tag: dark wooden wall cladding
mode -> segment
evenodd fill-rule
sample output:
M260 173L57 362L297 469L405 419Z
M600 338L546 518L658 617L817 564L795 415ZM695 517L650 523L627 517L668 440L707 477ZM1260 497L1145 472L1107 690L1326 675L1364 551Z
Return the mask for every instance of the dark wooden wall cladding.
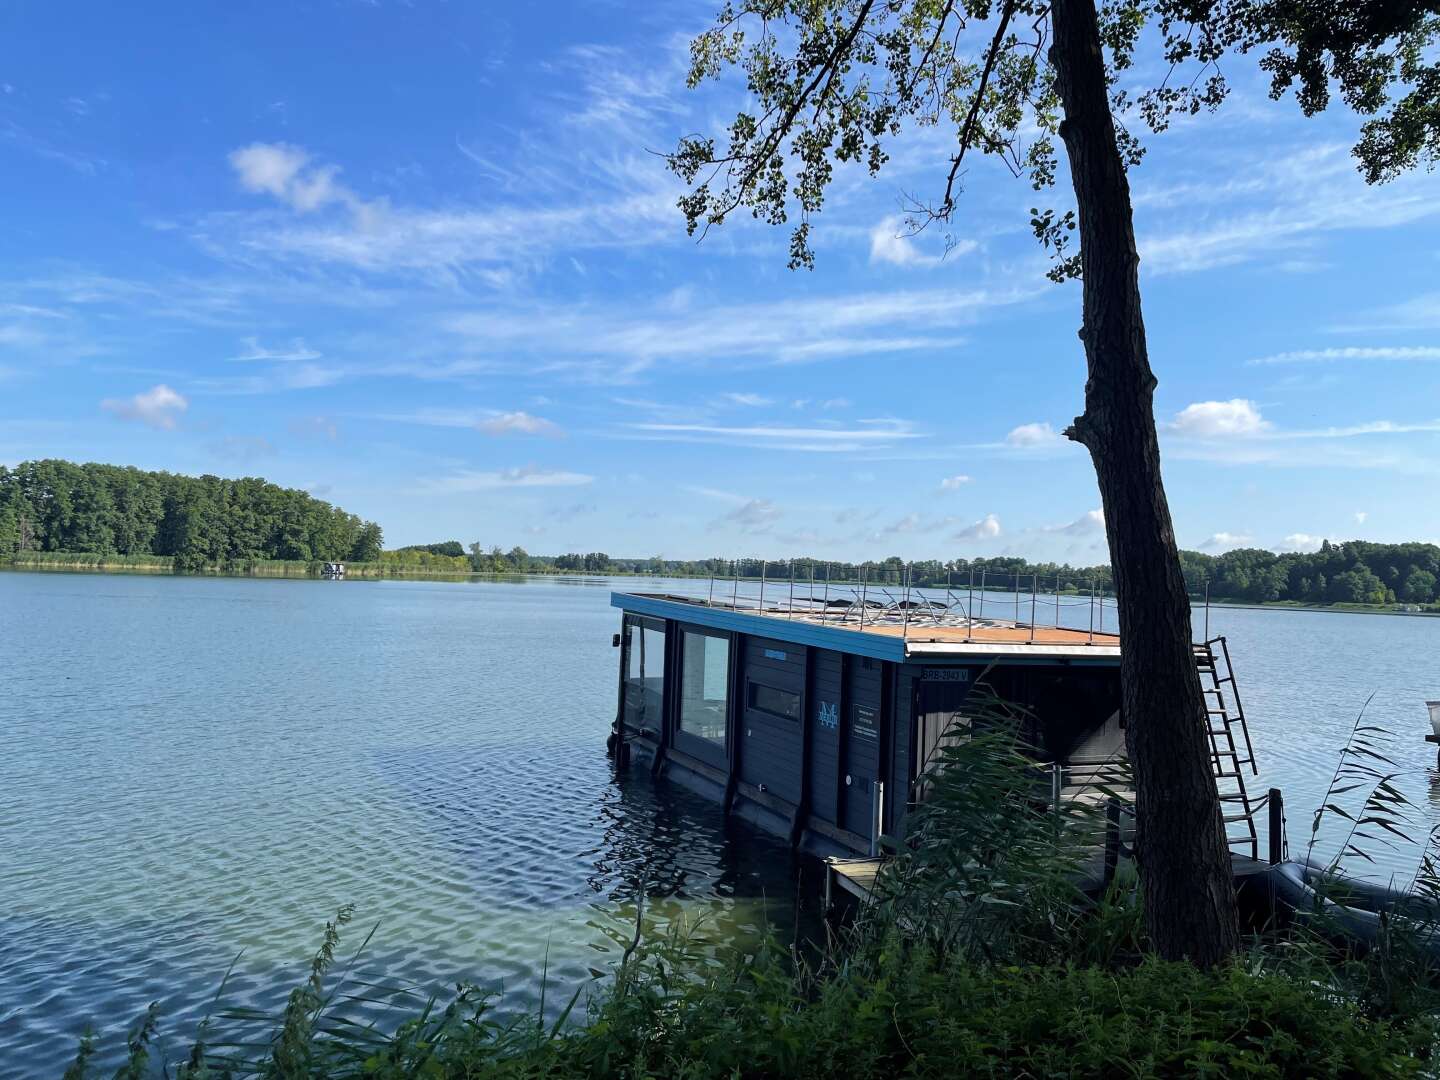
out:
M804 763L800 702L804 695L806 650L803 646L748 636L744 640L739 719L741 779L795 805L801 800ZM793 697L793 710L787 712L785 706Z

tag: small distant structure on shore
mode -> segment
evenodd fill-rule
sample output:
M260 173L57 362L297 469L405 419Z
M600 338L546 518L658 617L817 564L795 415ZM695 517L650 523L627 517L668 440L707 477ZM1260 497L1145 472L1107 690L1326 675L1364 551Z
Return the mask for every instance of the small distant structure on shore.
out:
M345 575L345 567L343 563L337 562L327 562L323 564L322 575L325 579L342 579Z

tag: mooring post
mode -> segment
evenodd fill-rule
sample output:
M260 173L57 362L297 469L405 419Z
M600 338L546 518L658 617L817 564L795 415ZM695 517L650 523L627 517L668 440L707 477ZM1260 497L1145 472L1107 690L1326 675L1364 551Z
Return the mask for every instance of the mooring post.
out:
M1210 605L1209 595L1210 593L1210 583L1207 576L1204 586L1204 640L1208 642L1210 640L1209 629Z
M828 596L830 580L832 576L832 571L833 563L827 562L827 568L825 578L824 595L824 599L822 615L822 622L828 615L829 608L828 603Z
M740 567L739 560L732 560L734 564L734 584L732 592L732 610L738 610L738 588Z
M764 613L764 594L768 564L768 560L762 560L762 571L760 581L759 602L758 606L761 613Z
M1013 577L1012 587L1014 592L1014 624L1018 628L1020 617L1021 607L1019 581L1018 571Z
M793 618L794 590L794 558L790 562L790 579L788 603L787 620Z
M1032 643L1035 638L1037 593L1038 585L1038 575L1032 575L1032 607L1030 625L1030 639Z
M1270 788L1268 795L1268 836L1269 862L1273 865L1284 861L1286 844L1283 794L1280 788Z
M985 597L985 570L982 566L980 584L980 615L983 621Z
M972 565L969 574L969 581L966 616L967 626L966 642L970 641L971 631L973 629L974 617L974 570Z
M1061 581L1060 576L1057 572L1055 591L1055 627L1059 629L1061 621Z
M712 563L709 584L709 590L707 602L707 606L713 607L714 587L715 578L714 573L714 567Z

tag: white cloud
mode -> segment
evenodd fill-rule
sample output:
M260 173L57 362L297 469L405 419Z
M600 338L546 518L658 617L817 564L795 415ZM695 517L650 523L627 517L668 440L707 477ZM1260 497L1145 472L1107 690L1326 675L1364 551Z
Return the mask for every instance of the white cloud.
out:
M1209 401L1194 403L1181 410L1169 426L1177 434L1199 438L1242 437L1262 434L1272 426L1262 418L1258 408L1253 401L1238 398L1227 401Z
M334 166L310 166L310 154L298 147L282 143L267 144L258 142L231 152L228 159L242 187L252 193L272 195L300 213L308 213L333 202L342 202L357 210L362 204L350 191L334 181L339 169Z
M1071 535L1082 535L1104 531L1105 525L1103 510L1098 508L1087 512L1075 520L1067 524L1051 527L1047 527L1045 531Z
M180 394L165 384L158 384L150 389L122 399L105 398L101 403L102 408L125 420L134 420L162 430L171 430L175 428L180 414L188 409L188 400Z
M980 520L954 534L952 540L981 540L998 538L1002 533L1002 527L996 514L990 513Z
M1356 511L1353 516L1356 523L1363 525L1366 521L1368 517L1368 511Z
M1049 423L1036 422L1021 425L1011 430L1005 438L1005 443L1011 447L1025 449L1052 447L1064 442L1064 437L1053 429Z
M943 491L956 491L972 481L970 476L962 474L958 474L950 477L943 478L940 483L940 489Z
M1213 534L1199 544L1201 548L1216 550L1227 550L1248 545L1252 540L1252 536L1245 534L1222 531Z
M1326 363L1354 360L1366 361L1375 360L1427 361L1440 360L1440 347L1426 346L1410 347L1339 347L1281 352L1253 359L1248 363L1255 365Z
M939 257L922 253L917 247L902 218L893 215L884 219L870 231L870 263L888 263L900 266L932 266L939 263Z
M1313 552L1319 549L1324 539L1323 537L1299 532L1287 535L1283 540L1280 546L1281 551Z
M523 434L556 436L561 433L560 428L551 421L521 411L503 413L481 421L476 425L481 431L491 435L498 436L515 433Z
M448 476L424 480L419 487L427 493L458 493L513 488L585 486L593 482L593 476L571 471L547 471L534 466L524 466L501 471L461 470Z

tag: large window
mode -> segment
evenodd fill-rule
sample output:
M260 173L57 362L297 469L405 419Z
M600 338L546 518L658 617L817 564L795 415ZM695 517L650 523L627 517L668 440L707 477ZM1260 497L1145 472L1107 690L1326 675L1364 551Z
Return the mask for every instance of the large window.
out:
M625 674L625 720L627 727L659 733L661 725L664 679L665 634L663 630L655 626L627 620L625 628L626 639L627 667Z
M683 634L679 727L682 732L724 746L726 737L729 678L729 639L687 631Z

